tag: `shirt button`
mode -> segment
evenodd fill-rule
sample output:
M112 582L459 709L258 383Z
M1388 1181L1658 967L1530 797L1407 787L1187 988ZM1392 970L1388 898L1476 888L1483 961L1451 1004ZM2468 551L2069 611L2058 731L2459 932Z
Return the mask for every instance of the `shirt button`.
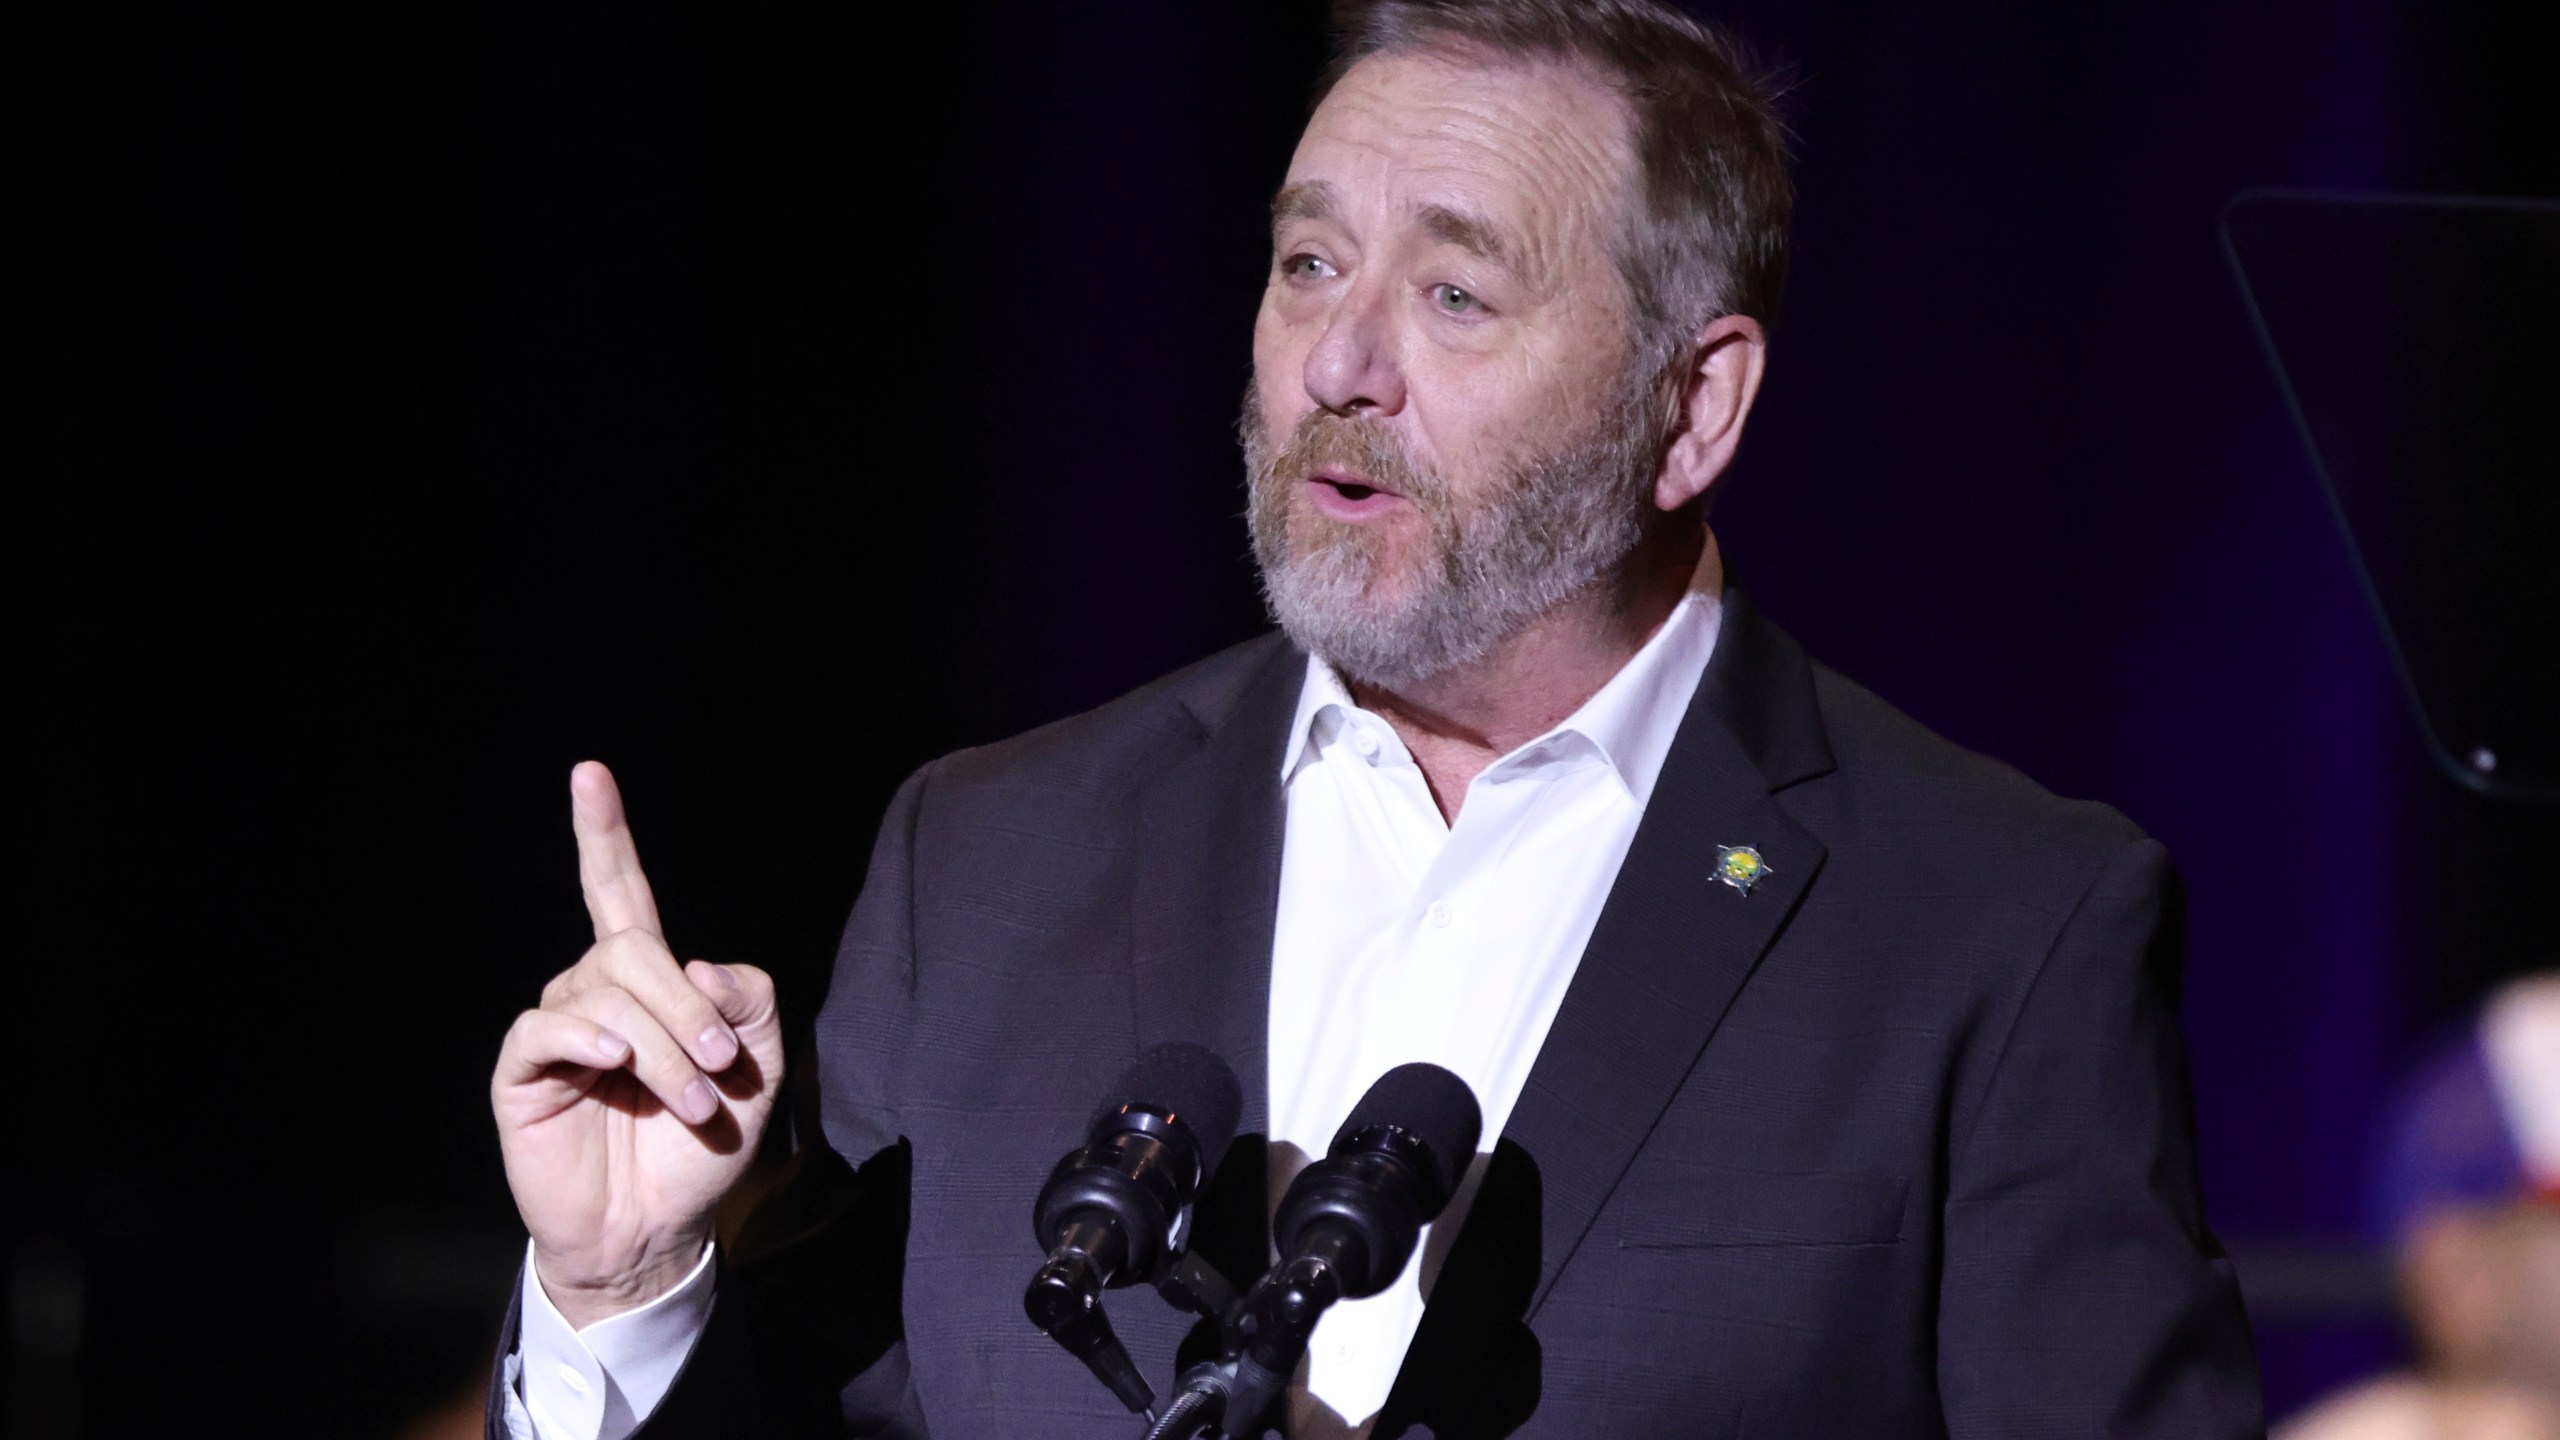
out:
M585 1379L573 1365L566 1363L559 1363L556 1368L559 1379L573 1393L580 1395L588 1393L588 1385Z
M1362 729L1354 729L1351 736L1351 743L1356 752L1365 757L1374 758L1379 750L1379 745L1374 736Z
M1451 923L1453 916L1452 908L1445 900L1432 903L1427 912L1428 923L1434 928L1445 928Z

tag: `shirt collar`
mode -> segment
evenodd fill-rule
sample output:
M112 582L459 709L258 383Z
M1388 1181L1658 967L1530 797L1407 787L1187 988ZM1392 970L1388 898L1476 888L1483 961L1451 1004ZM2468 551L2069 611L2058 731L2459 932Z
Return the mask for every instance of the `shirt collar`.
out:
M1315 655L1309 656L1297 706L1289 729L1281 767L1281 779L1285 787L1305 764L1315 759L1334 722L1342 715L1356 711L1359 706L1332 665Z
M1615 676L1549 734L1577 734L1596 746L1639 808L1647 802L1715 646L1721 623L1721 596L1695 588L1682 597L1669 617ZM1546 736L1513 753L1534 750Z
M1601 689L1558 725L1497 760L1485 773L1539 764L1559 754L1556 740L1576 736L1596 750L1638 806L1646 804L1716 643L1721 624L1721 596L1703 584L1695 584L1636 654ZM1327 662L1311 655L1282 756L1280 779L1285 787L1305 765L1315 760L1335 727L1360 708L1341 678ZM1720 568L1701 564L1699 580L1720 574ZM1391 732L1382 719L1376 728Z

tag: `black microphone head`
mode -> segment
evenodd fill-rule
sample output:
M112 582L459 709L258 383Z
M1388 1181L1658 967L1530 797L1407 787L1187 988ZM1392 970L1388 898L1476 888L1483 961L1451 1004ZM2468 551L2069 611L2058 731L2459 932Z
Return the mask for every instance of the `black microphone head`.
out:
M1383 1074L1366 1092L1336 1134L1331 1153L1340 1154L1363 1132L1385 1125L1402 1130L1428 1154L1439 1172L1432 1178L1443 1202L1452 1193L1473 1157L1483 1128L1480 1108L1468 1085L1451 1071L1436 1065L1418 1062L1400 1066Z
M1215 1052L1189 1042L1169 1042L1149 1049L1115 1081L1096 1120L1099 1126L1126 1109L1141 1108L1163 1111L1184 1124L1198 1148L1202 1179L1215 1173L1241 1118L1242 1090L1233 1069Z

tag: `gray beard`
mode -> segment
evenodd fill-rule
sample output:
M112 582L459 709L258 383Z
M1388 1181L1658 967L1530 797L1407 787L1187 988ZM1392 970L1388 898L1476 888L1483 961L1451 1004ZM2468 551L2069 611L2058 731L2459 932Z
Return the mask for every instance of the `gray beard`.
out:
M1446 478L1422 468L1384 426L1315 410L1301 421L1285 446L1275 446L1262 421L1258 396L1249 388L1240 427L1249 476L1249 522L1268 610L1294 643L1354 681L1395 691L1476 661L1545 615L1615 573L1644 537L1663 438L1638 385L1620 384L1621 402L1551 449L1508 463L1481 495L1459 502ZM1389 576L1390 551L1375 531L1317 513L1298 493L1307 473L1328 462L1346 463L1418 506L1429 525L1430 545L1395 594L1373 594Z

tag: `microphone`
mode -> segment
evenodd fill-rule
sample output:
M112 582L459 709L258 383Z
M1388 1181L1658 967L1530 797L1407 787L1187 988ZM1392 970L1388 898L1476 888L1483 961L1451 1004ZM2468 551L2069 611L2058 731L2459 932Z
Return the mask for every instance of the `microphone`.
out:
M1403 1271L1423 1228L1445 1208L1476 1149L1482 1120L1474 1095L1455 1074L1439 1066L1416 1062L1391 1070L1374 1083L1337 1132L1326 1159L1309 1166L1289 1185L1275 1218L1274 1235L1284 1273L1299 1259L1315 1260L1335 1274L1342 1298L1362 1298L1383 1291Z
M1227 1063L1203 1046L1176 1042L1153 1047L1115 1081L1081 1146L1061 1159L1040 1192L1034 1210L1035 1239L1048 1255L1025 1291L1024 1308L1035 1325L1086 1364L1132 1412L1151 1412L1155 1396L1115 1335L1100 1301L1103 1289L1165 1281L1180 1257L1188 1233L1191 1202L1232 1141L1243 1103L1240 1085Z
M1322 1313L1340 1299L1373 1296L1394 1282L1410 1260L1422 1227L1441 1215L1472 1159L1481 1133L1481 1111L1467 1084L1443 1067L1418 1062L1392 1069L1373 1084L1337 1132L1326 1157L1300 1173L1286 1191L1274 1220L1274 1238L1281 1260L1248 1294L1224 1330L1226 1358L1187 1371L1174 1402L1150 1439L1199 1433L1204 1425L1228 1436L1256 1435L1290 1380Z

